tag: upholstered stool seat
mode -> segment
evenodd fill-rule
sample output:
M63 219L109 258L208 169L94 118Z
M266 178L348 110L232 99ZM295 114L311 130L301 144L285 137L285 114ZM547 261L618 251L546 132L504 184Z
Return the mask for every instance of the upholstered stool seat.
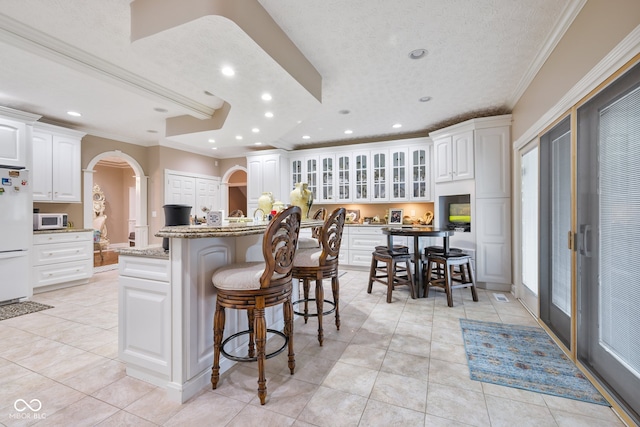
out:
M429 255L435 255L444 254L444 246L429 246L424 248L424 253L422 257L421 257L423 265L422 271L425 278L425 284L430 279L425 275L428 269L427 262ZM444 272L437 264L432 267L431 273L434 278L444 278ZM449 248L449 253L462 253L463 249L452 247ZM453 276L453 280L457 280L459 276L457 274ZM460 266L462 273L464 275L464 267Z
M318 317L318 340L321 347L323 343L323 316L335 312L335 327L340 330L339 301L339 283L338 260L346 212L345 208L338 208L331 213L322 226L316 233L321 247L306 249L299 248L294 259L293 277L301 281L303 289L303 297L293 303L294 307L303 304L303 308L296 311L294 308L294 314L303 316L306 324L309 317ZM323 279L331 279L333 301L324 299ZM310 298L310 283L313 279L316 283L314 298ZM316 311L309 313L309 305L311 301L315 302ZM325 311L324 304L330 305L330 309Z
M321 227L313 227L311 236L299 236L298 243L298 249L309 249L320 248L321 244L319 239L319 235ZM324 221L326 216L327 212L325 208L321 208L316 211L312 217L312 219L320 219Z
M399 285L407 285L410 289L410 294L412 299L416 299L416 291L413 276L411 272L411 255L403 250L397 251L393 250L389 251L385 245L372 253L372 258L367 292L371 294L374 281L382 283L387 286L387 303L391 303L392 299L392 291Z
M472 295L473 301L478 301L477 293L473 269L470 255L463 253L454 253L450 252L447 254L430 254L427 259L427 269L426 273L424 294L427 298L431 287L443 288L447 296L447 303L449 307L453 307L453 289L470 287ZM467 274L462 273L459 281L453 281L454 269L457 265L461 269L466 268ZM432 274L433 267L443 270L443 276L439 277Z
M213 389L217 388L219 380L220 354L231 360L242 362L258 361L258 394L261 404L265 404L267 393L264 361L288 348L288 365L291 375L295 369L295 362L293 340L293 310L291 298L292 290L292 271L300 225L301 211L299 207L291 207L282 211L271 220L263 237L262 247L264 262L249 262L233 264L216 269L211 278L217 292L213 331L214 335L214 356L211 379ZM226 309L247 310L249 329L232 335L223 341ZM265 308L283 304L284 332L266 328ZM249 335L247 356L232 355L225 350L225 346L240 335ZM284 344L276 351L266 355L267 332L276 334L284 339Z

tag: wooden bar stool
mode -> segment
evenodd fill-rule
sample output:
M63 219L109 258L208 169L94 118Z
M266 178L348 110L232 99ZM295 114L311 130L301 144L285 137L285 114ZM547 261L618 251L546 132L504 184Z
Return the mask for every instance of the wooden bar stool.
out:
M447 296L447 303L449 307L453 307L453 289L470 287L473 299L476 303L478 299L473 269L470 256L462 252L456 253L450 252L447 254L430 254L427 260L427 267L424 294L428 298L429 287L436 287L444 289ZM457 266L467 269L467 274L462 274L459 281L453 281L454 269ZM434 277L431 272L434 266L444 271L443 277Z
M426 283L430 280L426 273L428 269L427 262L429 255L438 255L444 253L444 246L429 246L424 248L424 255L422 256L422 260L423 266L422 271L424 275L423 277L425 278L424 283ZM435 279L444 277L444 272L439 265L434 265L430 274L435 275ZM449 248L449 253L463 253L462 249L453 247ZM455 278L460 277L456 275ZM464 267L459 267L462 269Z
M221 352L227 359L242 362L258 361L258 393L261 404L265 404L267 392L265 373L265 360L280 353L288 346L288 367L293 375L295 364L293 341L293 311L291 298L293 261L296 251L301 215L301 208L293 206L280 212L271 220L264 234L262 245L264 262L250 262L233 264L217 269L212 276L212 281L217 291L216 308L214 318L214 356L211 379L212 388L216 389L218 384ZM232 335L223 341L225 321L225 312L226 308L246 310L249 321L249 329ZM283 332L266 328L265 308L283 304L284 324ZM248 356L242 357L231 355L224 348L229 341L245 334L249 334ZM265 354L267 331L283 337L285 342L281 348L269 354Z
M405 285L409 286L412 299L416 299L416 291L413 278L411 271L411 255L406 247L398 247L397 251L394 244L394 250L390 250L385 246L377 248L372 254L372 258L367 292L372 293L372 286L374 281L382 283L387 286L387 303L391 303L392 299L392 292L397 285Z
M309 317L318 317L318 340L321 347L323 343L323 316L335 312L335 327L340 330L339 301L339 282L338 261L346 213L346 208L338 208L333 211L325 221L323 225L317 232L317 237L321 247L313 248L299 248L294 259L293 278L302 280L303 290L303 298L293 303L294 307L304 302L303 312L294 310L294 314L304 316L305 324ZM324 296L323 279L331 279L333 301L325 300ZM315 280L315 298L309 298L310 283L311 280ZM315 313L309 313L309 306L310 301L315 301L316 309ZM331 309L324 311L324 303L330 304Z

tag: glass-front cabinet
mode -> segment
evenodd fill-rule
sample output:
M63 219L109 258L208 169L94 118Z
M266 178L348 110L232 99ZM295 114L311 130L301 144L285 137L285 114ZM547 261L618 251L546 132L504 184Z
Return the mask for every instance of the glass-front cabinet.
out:
M308 183L308 189L312 192L314 201L318 199L318 156L314 157L309 157L305 158L305 162L306 166L304 174L305 180L303 181Z
M388 191L387 171L388 169L388 150L377 150L371 152L372 174L372 184L371 201L385 201L389 200Z
M332 153L331 155L322 155L319 157L320 169L320 176L318 202L326 202L331 203L336 201L334 193L335 181L335 157Z
M428 147L421 148L413 147L410 150L410 158L411 162L410 166L411 180L411 189L410 200L422 200L426 201L431 200L431 184L430 175L432 172L430 169L430 164L429 151Z
M351 172L350 168L351 162L351 153L341 153L336 155L337 171L337 190L336 199L340 202L350 202L352 198L351 194Z
M391 194L389 195L389 199L395 201L404 201L408 200L408 194L407 190L408 184L408 149L404 148L405 149L394 149L390 150L390 166Z
M358 201L369 201L369 152L360 152L358 153L354 153L353 159L354 181L354 192L352 200L355 202Z
M291 159L291 175L290 186L292 191L298 182L302 182L303 178L303 159L298 158L298 159Z

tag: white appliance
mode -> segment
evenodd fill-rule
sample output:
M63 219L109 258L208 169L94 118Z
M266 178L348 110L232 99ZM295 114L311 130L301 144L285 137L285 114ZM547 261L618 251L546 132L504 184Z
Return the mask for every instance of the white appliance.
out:
M31 197L28 171L24 169L16 169L0 168L0 273L4 279L0 281L0 303L27 297L29 292L29 248L32 237L31 220L32 202Z
M33 230L39 230L62 229L68 227L68 218L67 214L61 213L33 213Z

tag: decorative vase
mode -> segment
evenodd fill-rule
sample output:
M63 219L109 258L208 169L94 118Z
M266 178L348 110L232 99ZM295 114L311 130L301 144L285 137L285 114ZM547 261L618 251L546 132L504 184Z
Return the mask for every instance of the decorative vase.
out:
M302 213L301 217L305 219L309 218L309 211L313 203L313 196L312 191L308 189L308 184L300 182L296 183L296 187L290 194L290 199L292 205L300 207Z
M273 194L270 192L263 192L261 196L258 199L258 208L263 211L264 215L269 215L272 210L273 203L274 201Z

